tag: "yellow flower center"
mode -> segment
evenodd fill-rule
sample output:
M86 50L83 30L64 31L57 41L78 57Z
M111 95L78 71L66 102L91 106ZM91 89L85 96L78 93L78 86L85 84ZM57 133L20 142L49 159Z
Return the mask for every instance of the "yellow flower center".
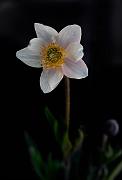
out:
M53 68L60 67L64 62L64 58L66 57L66 53L65 49L58 45L59 44L53 43L52 43L48 44L49 45L43 47L41 50L41 63L43 68Z

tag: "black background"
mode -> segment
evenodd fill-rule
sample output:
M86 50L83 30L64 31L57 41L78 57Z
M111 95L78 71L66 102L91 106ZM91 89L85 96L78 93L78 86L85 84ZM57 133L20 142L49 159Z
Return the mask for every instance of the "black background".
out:
M32 68L27 66L17 59L15 55L17 50L19 50L27 46L30 39L36 37L34 29L34 23L42 23L52 27L59 31L68 24L79 24L82 28L82 38L81 42L84 47L84 57L83 59L89 67L89 76L82 80L71 80L71 126L70 130L71 137L73 137L77 128L82 124L85 130L88 134L91 147L95 146L99 140L97 135L98 135L104 123L111 118L117 120L120 126L120 131L118 135L112 139L115 145L122 147L121 139L122 135L122 121L121 102L120 98L121 94L122 70L122 26L122 2L118 0L99 0L63 1L43 1L39 0L33 1L26 0L20 1L5 0L0 2L0 69L1 77L0 87L1 93L0 134L1 142L0 147L1 151L0 156L0 163L1 171L0 176L4 179L36 179L37 178L31 166L23 131L28 131L46 157L49 151L58 152L54 144L50 128L44 117L44 108L46 104L55 115L57 118L61 116L64 117L65 106L64 87L64 81L62 81L56 89L50 93L45 95L40 89L39 81L41 72L41 70Z

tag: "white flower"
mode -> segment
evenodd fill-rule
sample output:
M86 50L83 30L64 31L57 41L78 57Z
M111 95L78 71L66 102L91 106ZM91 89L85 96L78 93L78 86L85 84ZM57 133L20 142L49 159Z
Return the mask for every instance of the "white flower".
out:
M52 91L59 83L62 79L64 75L70 78L80 79L85 77L88 76L88 69L86 65L82 59L83 55L83 47L80 43L81 37L81 30L80 26L76 25L71 25L67 26L60 31L59 33L54 29L51 27L43 25L44 24L35 23L35 29L37 36L37 38L32 39L27 47L21 50L17 51L16 56L19 59L26 64L32 67L41 68L42 66L43 70L40 79L40 84L41 88L44 93L48 93Z

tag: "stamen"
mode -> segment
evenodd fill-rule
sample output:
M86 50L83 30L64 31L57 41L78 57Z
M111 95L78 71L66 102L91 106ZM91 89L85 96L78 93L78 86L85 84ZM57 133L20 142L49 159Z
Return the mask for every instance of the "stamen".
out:
M66 51L62 47L55 43L51 43L49 44L46 46L45 46L42 48L40 54L41 52L41 63L44 69L45 68L54 68L59 67L64 63L64 59L66 55Z

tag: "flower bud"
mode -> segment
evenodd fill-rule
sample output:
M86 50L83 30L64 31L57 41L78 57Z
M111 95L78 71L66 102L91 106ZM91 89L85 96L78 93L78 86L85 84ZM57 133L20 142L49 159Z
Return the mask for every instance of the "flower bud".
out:
M112 136L116 136L119 132L119 125L117 121L113 119L111 119L107 121L105 125L105 130L106 134Z

